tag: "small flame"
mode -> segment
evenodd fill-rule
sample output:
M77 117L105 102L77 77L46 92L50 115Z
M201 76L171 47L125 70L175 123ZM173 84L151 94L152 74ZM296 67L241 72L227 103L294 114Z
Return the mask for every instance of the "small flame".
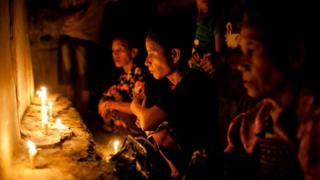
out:
M60 118L57 118L56 121L56 128L61 130L66 129L68 128L64 125L62 123Z
M119 149L120 141L118 140L114 140L113 144L114 152L115 153L117 153Z
M42 85L41 90L38 94L38 90L37 93L40 98L41 98L41 103L43 107L45 105L45 103L47 96L47 88L43 86Z
M42 93L40 92L42 91L37 90L36 93L39 99L40 98L41 98Z
M41 92L44 94L46 94L47 90L48 89L44 86L41 87Z
M27 144L29 150L29 154L31 155L35 155L37 152L36 146L30 139L29 141L28 139Z

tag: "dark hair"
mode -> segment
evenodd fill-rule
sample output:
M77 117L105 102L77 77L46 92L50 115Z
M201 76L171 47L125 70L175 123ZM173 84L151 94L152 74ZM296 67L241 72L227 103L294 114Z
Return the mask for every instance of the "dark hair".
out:
M246 26L255 29L258 33L256 38L264 44L267 49L270 56L273 64L282 71L284 75L292 75L292 70L290 67L291 64L298 60L301 50L301 44L303 41L304 33L303 31L305 27L303 24L304 19L302 13L304 12L300 4L295 1L290 1L290 5L288 4L281 3L275 0L252 0L246 2L244 12L243 26Z
M152 25L148 32L147 37L158 44L164 49L166 54L169 55L170 51L174 48L178 48L181 52L181 57L178 64L179 68L187 68L187 60L191 57L192 43L193 38L192 33L192 22L187 19L181 17L173 16L164 16L162 17L158 17L157 24Z
M127 44L127 47L128 49L137 48L139 47L139 43L138 43L137 39L136 39L131 35L130 35L127 33L119 33L117 34L116 34L112 41L118 40L123 42Z
M139 66L143 67L144 61L146 56L146 52L144 46L144 38L142 38L134 33L130 32L118 32L114 37L112 41L118 40L125 43L128 49L131 50L132 48L136 48L138 49L138 53L136 57L135 58L134 63Z

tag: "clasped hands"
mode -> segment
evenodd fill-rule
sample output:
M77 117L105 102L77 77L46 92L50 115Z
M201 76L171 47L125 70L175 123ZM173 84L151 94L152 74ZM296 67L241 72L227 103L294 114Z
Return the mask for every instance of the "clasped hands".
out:
M190 68L195 65L195 66L199 67L204 70L207 74L211 76L215 72L216 68L216 65L214 63L213 54L211 53L207 53L203 55L203 57L200 56L199 53L194 53L190 59L189 59L188 63Z

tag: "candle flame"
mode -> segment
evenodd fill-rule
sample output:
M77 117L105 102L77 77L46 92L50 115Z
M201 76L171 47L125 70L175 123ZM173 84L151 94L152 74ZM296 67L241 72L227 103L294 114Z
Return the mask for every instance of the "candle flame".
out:
M120 141L118 140L114 140L113 144L114 152L115 153L117 153L119 149L119 147Z
M37 89L36 93L39 98L41 98L42 92L38 90Z
M68 128L64 125L62 123L60 118L57 118L56 121L56 128L59 129L64 130L62 129L66 129Z
M46 96L47 92L47 88L43 86L41 87L41 91L37 91L38 96L41 98L41 103L43 107L45 104L46 99L47 95Z
M46 94L47 90L48 89L44 86L41 87L41 92L44 94Z
M32 155L36 154L37 152L36 146L30 139L29 141L28 139L27 144L29 150L29 154Z

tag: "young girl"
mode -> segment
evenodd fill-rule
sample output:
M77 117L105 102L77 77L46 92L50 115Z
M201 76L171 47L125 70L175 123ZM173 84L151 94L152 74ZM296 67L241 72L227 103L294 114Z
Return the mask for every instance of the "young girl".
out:
M144 75L142 71L142 68L137 66L135 59L138 54L138 49L133 40L128 37L123 36L119 36L114 38L112 44L112 54L115 65L118 68L122 68L123 72L120 76L118 82L110 87L103 95L99 103L99 113L103 118L106 123L113 123L117 126L122 126L134 132L138 131L138 129L135 125L135 118L132 114L130 108L130 104L135 92L133 91L140 91L139 86L142 87L144 80Z

